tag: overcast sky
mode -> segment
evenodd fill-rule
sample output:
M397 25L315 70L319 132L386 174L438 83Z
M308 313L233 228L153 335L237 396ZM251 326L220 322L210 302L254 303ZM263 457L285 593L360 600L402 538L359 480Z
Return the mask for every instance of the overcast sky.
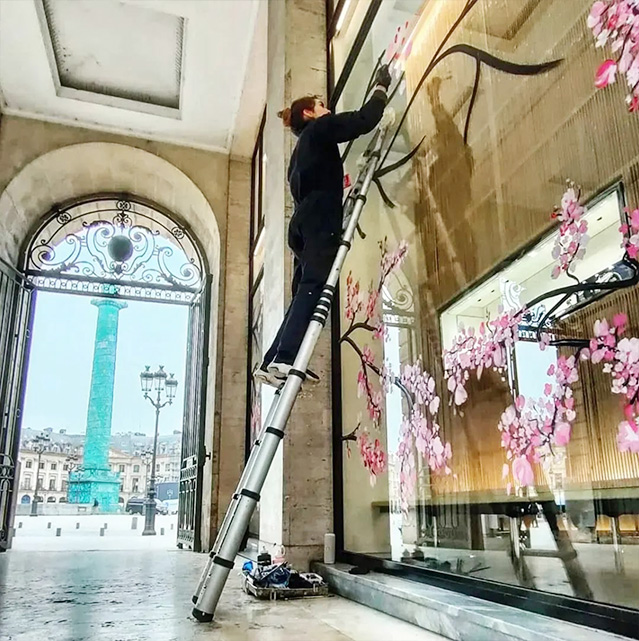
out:
M34 329L28 373L23 427L38 429L53 428L56 433L61 427L71 433L85 433L98 307L91 305L91 297L58 293L38 292L37 297ZM128 301L128 307L120 312L113 412L112 433L135 431L153 434L155 416L154 409L141 393L139 374L148 364L154 372L159 365L164 365L167 372L174 373L179 382L175 402L162 410L160 417L160 434L169 434L182 428L184 381L188 318L188 306Z

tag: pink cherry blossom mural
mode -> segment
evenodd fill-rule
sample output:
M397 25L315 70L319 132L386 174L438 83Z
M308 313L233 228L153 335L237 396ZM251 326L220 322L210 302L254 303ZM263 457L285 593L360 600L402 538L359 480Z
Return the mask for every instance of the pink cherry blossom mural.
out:
M630 112L639 112L639 2L635 0L597 0L592 6L586 25L591 29L598 48L608 47L614 57L604 61L597 70L595 76L595 85L599 90L617 81L617 74L624 77L628 90L626 101Z
M569 182L569 186L563 196L560 207L556 208L551 216L561 222L552 253L554 259L559 260L552 272L552 278L558 278L562 272L573 278L577 278L571 273L571 268L576 260L582 259L586 251L588 224L584 217L586 210L579 202L580 190L573 184Z
M452 455L450 445L442 442L437 418L440 402L436 392L435 381L418 363L404 366L399 377L395 376L385 364L381 366L376 363L375 353L369 344L361 344L356 341L363 335L375 340L384 335L384 330L381 309L381 292L391 273L400 267L407 251L407 243L401 242L396 250L390 252L385 239L380 245L380 272L376 283L371 284L365 297L359 281L354 281L350 272L346 281L346 293L345 316L350 323L340 339L342 344L349 345L357 355L360 361L357 377L358 396L365 399L367 413L372 430L379 429L383 410L384 396L393 384L401 390L409 412L401 424L398 454L402 503L406 509L414 490L417 478L417 466L415 454L419 455L430 469L437 472L451 473L448 463ZM371 484L375 483L377 476L386 471L387 457L378 438L373 438L360 420L354 430L343 437L350 457L350 441L356 441L363 466L369 471Z
M603 364L603 371L612 376L611 392L622 396L624 421L619 422L617 444L621 452L639 453L639 338L623 336L627 325L627 315L619 313L612 320L600 319L594 324L592 338L553 338L549 321L556 310L575 293L582 291L610 290L636 285L639 280L639 266L636 261L639 250L639 210L627 211L627 223L619 227L624 237L622 246L625 250L623 261L632 270L633 276L625 281L601 283L583 283L570 271L574 261L584 257L587 232L584 207L579 203L580 190L570 182L559 206L552 214L560 223L552 255L557 261L551 274L554 279L564 272L578 283L549 292L529 303L531 309L545 299L562 297L537 323L536 335L540 350L552 345L568 350L574 349L574 354L561 354L547 372L551 382L545 384L543 397L538 399L526 398L513 392L513 403L502 412L498 427L506 457L503 474L505 480L511 475L517 487L531 486L534 481L534 466L554 454L554 448L568 446L576 413L572 387L579 379L579 362L588 361L593 365ZM501 312L497 318L481 324L478 330L461 328L451 348L443 351L444 374L450 395L450 404L457 410L468 400L466 386L472 372L479 378L487 367L501 374L505 382L509 355L519 337L519 325L530 316L525 308L515 311Z

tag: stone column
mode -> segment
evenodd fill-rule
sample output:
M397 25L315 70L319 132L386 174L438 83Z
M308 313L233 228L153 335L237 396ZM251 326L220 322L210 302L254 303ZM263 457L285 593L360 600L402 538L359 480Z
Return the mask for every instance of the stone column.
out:
M111 474L108 461L110 444L119 314L120 310L127 307L126 302L110 299L94 299L90 303L98 308L98 315L94 347L93 365L88 408L86 433L83 454L83 465L80 471L71 475L69 491L69 501L77 503L92 503L97 500L101 508L108 508L118 503L120 481L119 474Z
M265 133L266 168L265 197L264 349L268 347L282 319L290 298L292 257L286 245L287 229L292 212L292 203L286 179L288 162L296 140L276 116L277 112L296 98L308 94L326 94L325 4L316 0L279 0L268 4L268 33L267 114ZM287 559L300 569L305 569L311 559L321 557L324 533L332 530L332 459L331 446L330 329L327 325L310 365L322 377L322 382L301 394L286 429L286 434L262 493L260 516L260 539L266 543L284 545L287 550ZM263 388L263 416L267 413L272 393Z

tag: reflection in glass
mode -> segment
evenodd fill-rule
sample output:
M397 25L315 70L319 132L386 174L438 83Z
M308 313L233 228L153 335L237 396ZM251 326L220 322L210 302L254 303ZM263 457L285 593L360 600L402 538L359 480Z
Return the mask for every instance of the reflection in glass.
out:
M341 326L344 528L344 549L429 568L635 608L639 607L639 451L619 437L629 399L613 392L610 372L584 352L598 319L627 315L624 337L639 337L639 290L619 229L626 205L639 208L639 183L634 170L639 159L639 122L614 92L598 93L592 81L600 59L586 21L592 3L588 0L560 3L544 0L516 3L502 0L384 2L340 99L339 109L357 108L363 101L371 71L406 16L397 12L406 8L412 22L410 54L400 61L392 104L403 120L383 165L388 167L415 151L407 163L381 177L383 192L372 189L361 222L364 234L348 256L342 279L343 316ZM500 363L471 369L463 385L450 388L441 354L454 347L461 325L467 332L504 315L514 340L503 347ZM532 449L544 453L525 465L506 436L505 415L508 408L520 419L531 408L542 416L554 413L539 400L567 390L556 373L580 350L569 372L577 377L561 400L567 427L555 423L545 444L543 432ZM589 238L586 252L567 272L554 273L557 221L550 217L571 179L579 186ZM365 140L344 149L346 171L354 177ZM378 288L387 259L406 243L407 251ZM548 292L575 285L582 288L568 295L545 296Z

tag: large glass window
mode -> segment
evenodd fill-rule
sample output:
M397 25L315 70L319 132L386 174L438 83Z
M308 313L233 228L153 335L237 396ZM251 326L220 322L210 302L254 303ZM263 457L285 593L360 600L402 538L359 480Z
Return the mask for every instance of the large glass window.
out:
M512 0L383 1L338 102L339 111L361 106L376 62L384 51L396 52L393 103L397 116L384 168L416 150L410 160L381 177L384 198L373 185L360 223L366 238L357 238L342 273L340 342L342 444L343 550L421 567L632 608L639 608L639 299L636 256L626 237L639 241L639 177L639 116L622 73L615 84L604 88L605 59L619 56L609 45L596 48L598 14L588 20L593 1ZM346 171L354 181L367 138L343 147ZM399 32L400 46L390 44Z

